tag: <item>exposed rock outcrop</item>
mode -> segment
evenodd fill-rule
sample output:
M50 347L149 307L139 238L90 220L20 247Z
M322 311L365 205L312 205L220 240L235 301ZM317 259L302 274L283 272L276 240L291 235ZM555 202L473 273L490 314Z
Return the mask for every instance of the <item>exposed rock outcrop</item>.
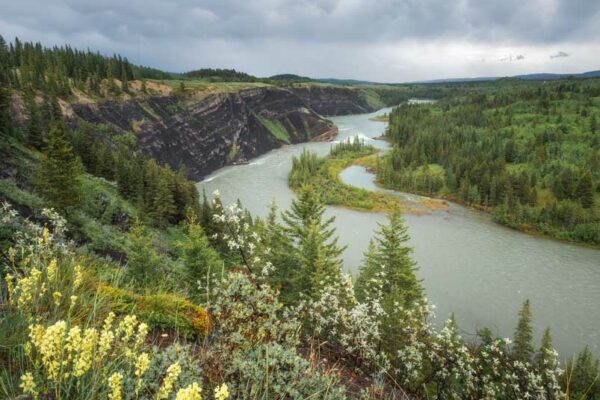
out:
M120 130L130 130L136 133L143 151L161 163L168 164L175 168L182 164L187 167L190 178L196 180L225 165L243 162L285 144L304 142L316 138L332 138L336 131L335 125L321 115L335 115L371 111L364 97L356 90L343 88L293 89L266 88L240 90L236 93L214 93L200 100L189 97L161 96L136 99L123 102L106 101L98 104L75 104L71 106L74 119L80 118L92 123L108 124Z

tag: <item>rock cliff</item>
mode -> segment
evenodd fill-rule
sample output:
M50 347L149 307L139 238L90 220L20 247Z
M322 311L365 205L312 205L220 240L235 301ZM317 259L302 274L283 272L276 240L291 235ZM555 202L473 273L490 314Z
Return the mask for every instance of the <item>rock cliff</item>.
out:
M298 89L265 88L245 89L235 93L213 93L201 99L194 97L158 96L135 99L123 102L107 101L100 103L71 105L73 120L81 119L92 123L107 124L119 130L129 130L135 132L143 151L161 163L171 165L174 169L183 164L187 167L190 178L198 180L215 170L229 164L241 163L282 145L303 142L316 138L331 137L336 130L335 125L321 115L337 115L370 111L374 109L357 90L342 88Z

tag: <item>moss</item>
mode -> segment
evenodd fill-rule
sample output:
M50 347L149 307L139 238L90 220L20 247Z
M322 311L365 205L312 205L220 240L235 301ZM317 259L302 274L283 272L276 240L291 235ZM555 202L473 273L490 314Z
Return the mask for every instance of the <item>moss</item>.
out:
M287 130L279 121L275 120L270 120L252 111L252 114L271 134L273 136L278 139L278 140L287 144L290 144L291 142L289 134Z
M125 314L134 313L151 327L159 329L172 329L188 337L204 337L210 329L211 325L210 318L207 312L202 308L181 297L171 294L165 294L142 295L132 293L126 290L103 284L99 288L100 294L106 297L112 311L119 314Z
M38 211L42 209L45 203L42 198L33 193L20 189L13 181L2 179L4 180L0 180L0 194L12 203L19 206L23 206L34 211Z

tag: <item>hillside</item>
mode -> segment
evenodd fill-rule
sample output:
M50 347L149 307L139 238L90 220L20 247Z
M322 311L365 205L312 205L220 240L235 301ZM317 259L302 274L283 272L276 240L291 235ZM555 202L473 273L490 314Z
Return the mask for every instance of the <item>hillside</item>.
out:
M451 315L439 330L433 324L434 307L429 304L409 244L408 230L398 209L390 206L387 222L380 224L355 278L342 271L342 245L320 195L310 183L324 162L307 153L294 161L297 177L307 184L296 187L297 195L288 210L278 210L274 203L267 218L254 217L238 203L223 205L218 192L199 194L194 180L224 165L244 161L280 145L329 138L336 128L323 116L367 112L417 96L460 102L466 88L412 86L375 88L306 83L278 86L263 82L215 82L187 79L129 64L125 58L17 42L9 46L0 41L0 398L103 400L144 399L173 400L230 399L473 399L561 399L599 393L597 362L587 348L561 368L548 329L536 350L531 324L532 306L524 301L512 341L484 327L465 337ZM332 154L350 159L368 149L358 142L333 146ZM394 121L404 109L402 105L392 113L391 139L400 141L402 131ZM498 87L484 86L482 92L497 91Z

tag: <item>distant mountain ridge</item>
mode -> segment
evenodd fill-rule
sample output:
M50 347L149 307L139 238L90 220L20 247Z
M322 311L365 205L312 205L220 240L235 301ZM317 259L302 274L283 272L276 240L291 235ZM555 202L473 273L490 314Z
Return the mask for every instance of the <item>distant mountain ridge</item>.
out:
M595 70L582 73L540 73L524 74L507 77L479 77L457 78L426 80L410 82L408 83L454 83L467 82L488 81L492 81L501 79L510 78L525 80L557 80L571 77L574 78L591 78L600 77L600 70Z

